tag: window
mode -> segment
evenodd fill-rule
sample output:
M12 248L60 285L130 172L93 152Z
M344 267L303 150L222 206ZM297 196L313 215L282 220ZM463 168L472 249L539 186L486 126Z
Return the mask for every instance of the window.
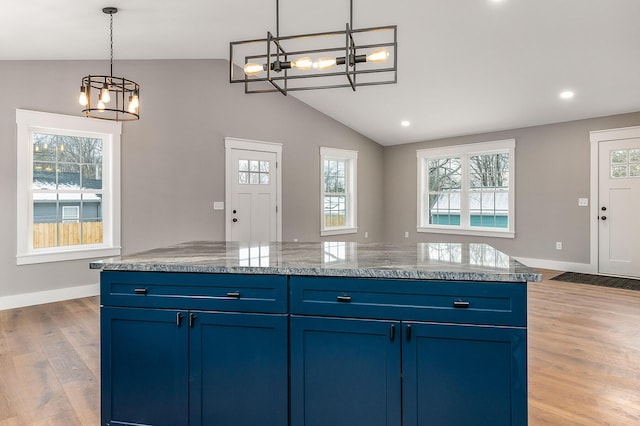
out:
M615 179L619 178L636 177L640 177L640 149L627 149L625 150L615 150L610 152L610 176Z
M269 185L270 181L270 161L264 161L241 159L238 162L238 183L242 185Z
M321 236L353 233L357 233L357 199L356 188L357 166L357 151L330 148L322 147L320 151L321 161L321 218Z
M18 184L17 227L17 265L118 255L120 254L120 233L119 160L121 123L30 111L16 110L17 134L17 180Z
M421 150L417 150L418 168L418 232L427 232L478 235L513 238L515 234L514 213L514 165L515 139L500 141Z

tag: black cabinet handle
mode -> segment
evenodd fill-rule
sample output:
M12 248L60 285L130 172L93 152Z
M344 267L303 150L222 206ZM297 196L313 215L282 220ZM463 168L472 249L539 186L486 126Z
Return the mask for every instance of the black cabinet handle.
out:
M455 309L456 308L467 308L470 306L470 302L466 301L454 301L453 305Z
M189 327L193 327L195 322L195 320L197 317L195 314L191 313L189 315Z
M235 299L240 299L240 292L228 292L227 295L227 297Z
M183 316L179 311L176 316L176 321L178 328L179 326L180 328L183 317Z
M411 325L408 324L406 327L406 340L409 341L411 340Z
M395 337L395 325L392 324L390 327L390 340L393 341L394 341Z
M146 295L147 293L147 289L145 288L135 288L134 291L135 294Z
M347 303L351 302L351 296L338 296L337 299L337 301L343 303Z

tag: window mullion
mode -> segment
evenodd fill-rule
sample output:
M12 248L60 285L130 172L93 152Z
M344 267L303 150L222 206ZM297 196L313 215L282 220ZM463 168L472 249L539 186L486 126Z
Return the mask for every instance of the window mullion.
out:
M460 200L460 226L463 228L470 228L470 208L469 197L470 193L469 172L469 155L461 155L462 169L461 187Z

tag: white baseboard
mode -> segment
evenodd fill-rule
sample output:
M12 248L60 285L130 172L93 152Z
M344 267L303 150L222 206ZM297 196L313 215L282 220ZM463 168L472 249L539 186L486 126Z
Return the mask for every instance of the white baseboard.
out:
M543 259L539 259L515 257L515 259L527 266L533 268L537 268L555 270L566 272L573 272L593 274L597 274L597 269L594 265L582 263L565 262Z
M0 297L0 310L12 309L17 308L67 300L78 298L94 296L99 295L100 286L97 283L88 285L71 287L59 289L13 295Z

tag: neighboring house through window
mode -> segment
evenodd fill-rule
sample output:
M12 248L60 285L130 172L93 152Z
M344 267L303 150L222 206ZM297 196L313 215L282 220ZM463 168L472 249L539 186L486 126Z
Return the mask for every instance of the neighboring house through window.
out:
M418 232L428 232L477 235L512 238L515 234L514 214L515 139L421 150L417 150L418 168Z
M321 147L320 151L321 165L321 206L322 210L321 231L321 236L353 233L357 233L357 161L358 151Z
M120 254L120 171L119 164L121 123L23 110L16 110L18 163L17 248L17 264L26 264L116 255Z

